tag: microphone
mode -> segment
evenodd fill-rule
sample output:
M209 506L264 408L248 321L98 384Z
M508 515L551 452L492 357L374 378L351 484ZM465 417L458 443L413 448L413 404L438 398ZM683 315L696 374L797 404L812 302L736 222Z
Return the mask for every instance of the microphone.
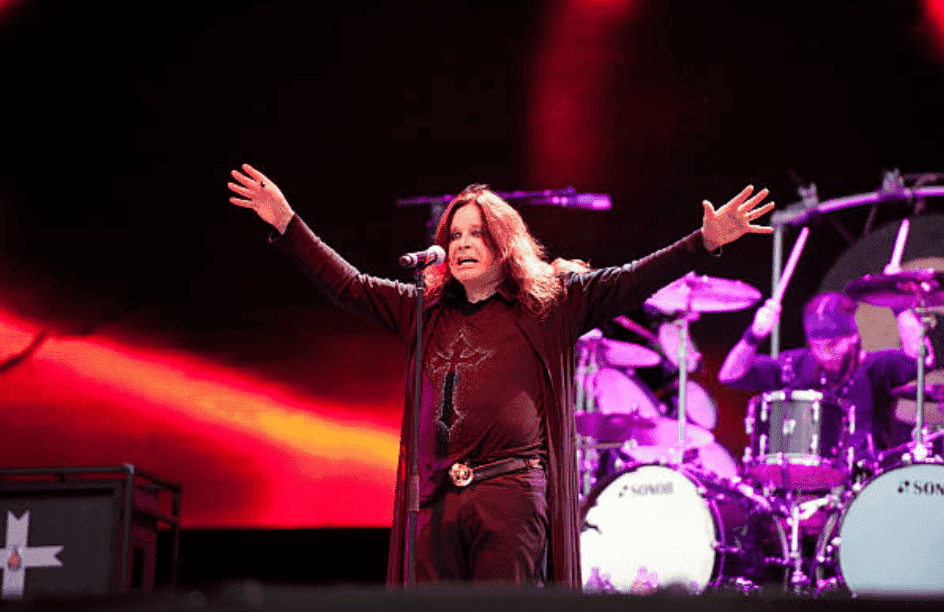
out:
M408 268L423 267L441 264L445 260L446 254L443 248L437 245L434 245L423 251L404 254L399 259L399 263L401 267Z

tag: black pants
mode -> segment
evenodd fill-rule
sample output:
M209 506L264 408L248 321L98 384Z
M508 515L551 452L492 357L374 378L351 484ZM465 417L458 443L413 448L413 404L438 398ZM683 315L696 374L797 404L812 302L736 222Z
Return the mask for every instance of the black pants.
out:
M536 584L544 580L548 522L545 473L541 468L535 468L498 476L460 488L449 484L444 492L428 505L421 508L417 519L416 577L418 583L442 583L473 581L477 583Z

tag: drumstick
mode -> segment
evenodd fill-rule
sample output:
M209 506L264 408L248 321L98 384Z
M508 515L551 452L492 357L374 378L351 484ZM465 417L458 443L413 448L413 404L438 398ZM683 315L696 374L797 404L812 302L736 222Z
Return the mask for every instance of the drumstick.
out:
M636 333L654 343L659 343L659 338L648 329L625 316L620 315L613 320L628 330Z
M899 272L904 248L909 232L910 220L906 218L902 220L897 236L890 263L885 268L885 273L892 273Z
M802 229L794 245L785 268L772 297L772 302L781 303L782 299L804 247L809 233L809 229L806 225Z

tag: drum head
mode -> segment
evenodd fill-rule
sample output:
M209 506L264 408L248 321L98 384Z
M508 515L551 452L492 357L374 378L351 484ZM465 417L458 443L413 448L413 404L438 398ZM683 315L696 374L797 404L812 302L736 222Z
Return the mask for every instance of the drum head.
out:
M678 370L679 360L678 350L681 342L678 326L671 322L665 322L660 325L658 329L658 335L659 343L667 360ZM701 361L701 355L689 334L687 345L687 355L686 360L688 365L687 372L693 372L698 369Z
M842 520L840 531L841 543L839 551L840 570L846 586L856 595L944 597L944 469L944 465L919 464L892 469L871 480L851 502Z
M713 442L703 446L697 447L698 455L696 462L702 470L708 471L716 476L733 480L739 476L738 467L738 463L728 450L718 442Z
M644 593L670 585L680 585L692 592L701 592L707 587L713 575L716 556L714 545L716 538L715 518L693 480L680 471L660 466L644 465L622 473L591 494L584 509L584 524L581 536L581 563L584 585L587 590L612 590L630 593Z
M600 412L604 414L628 414L635 413L642 417L653 418L661 415L658 402L654 394L641 380L625 374L618 370L610 368L605 368L596 373L594 380L597 406Z
M706 429L714 429L717 424L718 418L717 408L715 403L707 389L696 381L689 379L686 385L686 408L685 415L687 420ZM678 415L678 380L671 387L671 402L673 410L670 414Z

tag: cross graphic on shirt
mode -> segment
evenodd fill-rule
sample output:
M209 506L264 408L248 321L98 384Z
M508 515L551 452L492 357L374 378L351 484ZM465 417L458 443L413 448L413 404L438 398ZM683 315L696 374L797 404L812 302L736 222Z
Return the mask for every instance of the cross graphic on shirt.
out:
M464 330L460 330L456 339L449 348L450 355L439 352L430 359L431 368L435 373L445 369L449 372L457 372L460 366L469 367L473 367L477 365L485 358L491 355L491 351L484 351L473 347L466 338Z
M25 581L25 569L31 567L62 567L62 562L55 556L63 550L63 546L51 546L27 547L27 540L30 514L27 510L19 519L15 518L12 512L7 512L6 546L0 550L0 569L3 573L2 598L17 598L23 596Z
M476 366L493 353L472 347L466 338L464 330L460 330L455 341L451 345L448 355L440 351L430 359L431 369L436 373L446 370L443 382L440 412L437 424L437 456L444 456L448 451L448 440L454 426L461 416L455 407L455 391L458 381L460 367L469 368Z

